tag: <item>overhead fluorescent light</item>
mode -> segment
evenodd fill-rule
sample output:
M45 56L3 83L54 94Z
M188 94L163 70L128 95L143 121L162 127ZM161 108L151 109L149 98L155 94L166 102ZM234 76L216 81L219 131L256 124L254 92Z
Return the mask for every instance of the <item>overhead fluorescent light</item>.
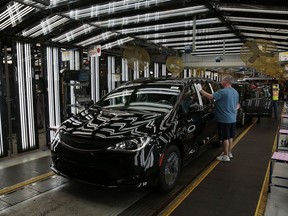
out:
M75 39L80 36L83 36L83 34L87 34L91 32L96 29L97 29L96 27L88 24L83 24L83 25L68 32L57 37L52 39L53 42L58 42L62 43L65 42L69 42Z
M140 38L148 39L166 37L171 36L175 36L184 35L182 36L189 35L193 35L193 30L183 30L179 31L168 32L160 33L156 33L141 35L137 36ZM212 33L220 31L222 32L223 31L229 30L228 27L217 27L213 28L197 29L196 30L196 34L208 33Z
M232 7L234 8L228 7L219 7L220 12L221 11L238 12L243 12L247 13L247 12L251 13L264 14L283 14L287 15L288 13L288 11L286 10L279 10L263 9L257 9L253 8L253 9L246 8Z
M284 25L288 25L288 23L286 19L269 19L261 18L245 17L238 17L229 16L225 17L230 21L235 22L243 22L254 23L269 24Z
M158 4L168 2L173 0L132 0L126 1L128 0L121 0L123 1L118 1L110 2L107 4L100 4L94 5L88 8L73 10L72 10L64 15L68 16L73 19L84 19L98 17L104 15L113 14L121 11L125 11L153 7L157 6Z
M178 9L162 11L160 12L149 13L132 16L125 17L114 19L109 19L109 20L93 22L92 24L102 27L106 27L111 28L109 27L125 26L131 24L135 24L161 20L163 19L176 17L177 16L181 16L185 15L186 16L194 14L201 13L209 11L209 9L204 6L196 6L192 7L187 7Z
M118 33L114 32L105 32L100 35L98 35L94 37L92 37L86 40L82 41L76 44L79 46L87 46L93 44L97 44L99 42L105 40L103 41L110 39L112 37L114 37L118 35Z
M7 9L0 14L0 30L2 30L10 26L14 26L21 22L22 22L24 16L25 16L34 10L36 9L16 2L13 2L7 6Z
M201 45L197 45L197 50L205 48L212 48L219 47L223 49L223 41L220 43L211 44ZM243 43L237 43L227 44L226 42L225 47L225 49L228 49L230 47L236 47L237 49L243 45Z
M269 33L265 34L249 33L244 33L242 32L243 35L251 37L254 37L267 38L267 40L274 39L281 39L286 40L287 38L287 36L282 36L270 34Z
M211 52L212 51L219 51L217 52L221 51L221 53L224 49L226 53L226 51L231 51L235 50L239 51L241 49L241 45L239 48L239 46L237 47L225 47L225 49L222 48L224 47L216 48L208 48L208 47L205 49L198 49L198 46L196 52L203 52L207 51ZM183 47L182 48L183 50Z
M129 37L125 37L127 38L120 39L114 42L103 45L102 48L104 50L110 49L116 46L120 46L130 41L134 40L134 38Z
M186 41L192 42L193 41L193 37L192 36L190 37L186 37L170 38L160 39L152 40L148 40L154 43L167 43L171 42ZM218 34L212 35L198 36L197 35L196 40L213 40L221 38L224 38L235 37L235 35L234 33L231 33L227 34L222 34L216 35Z
M252 31L259 31L268 33L273 34L273 33L282 34L288 34L288 30L287 29L273 28L259 27L255 27L239 25L235 25L235 29L236 27L237 29L247 31L245 30Z
M219 39L217 40L208 40L198 41L195 43L200 44L205 44L203 45L208 44L206 45L216 43L221 43L223 47L223 42L224 40ZM225 43L233 42L237 42L242 41L238 38L225 38Z
M129 28L123 29L119 31L122 34L128 34L137 33L141 32L141 33L158 31L165 30L173 28L192 28L193 26L193 20L189 21L185 21L170 23L158 25L153 25L141 27ZM196 25L216 24L222 22L217 18L210 18L206 19L196 20Z
M218 52L212 51L214 52L195 52L191 53L194 55L205 56L216 56L223 55L223 52ZM234 54L239 54L240 56L240 52L237 50L233 51L230 51L226 53L225 51L225 56L231 54L236 55Z
M39 36L41 35L45 35L51 32L57 27L64 24L70 20L69 18L63 17L58 15L54 15L56 16L53 16L44 20L39 24L34 27L27 30L22 31L22 36L30 37L34 38Z
M32 1L43 4L43 5L48 6L50 5L50 0L32 0Z

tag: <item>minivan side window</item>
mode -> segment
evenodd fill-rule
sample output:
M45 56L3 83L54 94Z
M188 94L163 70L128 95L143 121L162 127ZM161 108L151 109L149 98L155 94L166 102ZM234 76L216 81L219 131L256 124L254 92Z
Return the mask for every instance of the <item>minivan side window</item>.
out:
M202 86L203 90L210 94L214 93L212 92L210 86L208 82L204 82L203 84L202 82ZM208 98L203 96L204 95L201 95L202 99L203 105L207 105L207 104L211 103L209 99Z
M191 90L191 94L192 104L200 104L198 96L196 90L194 86L190 86Z
M184 96L181 102L182 110L183 108L184 113L188 113L189 112L189 108L192 106L190 105L199 104L199 99L197 95L196 89L191 86L189 86L187 90L184 94Z
M220 88L219 84L213 82L211 83L210 83L214 92L218 91Z
M182 108L184 113L187 114L189 111L189 109L192 103L192 93L190 88L188 88L185 92L183 97L181 101L181 106Z

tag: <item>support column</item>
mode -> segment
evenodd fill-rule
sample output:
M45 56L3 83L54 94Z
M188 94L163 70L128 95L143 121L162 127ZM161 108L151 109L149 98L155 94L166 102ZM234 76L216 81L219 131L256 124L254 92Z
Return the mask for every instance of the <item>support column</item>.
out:
M154 77L157 78L159 77L159 64L158 63L154 63Z
M47 55L46 53L47 59L47 66L46 71L47 69L47 75L48 105L48 116L49 122L48 124L50 129L58 128L61 122L61 114L60 107L61 107L60 100L60 90L59 69L60 68L59 61L59 49L54 47L47 47L46 49ZM51 142L55 134L55 130L49 130L49 135L48 139L50 143ZM67 107L63 107L64 110Z
M8 149L12 150L13 151L12 144L12 128L10 106L11 101L10 100L9 72L8 71L7 47L5 45L4 47L4 61L5 67L6 85L7 99L6 97L7 104L9 125L7 129L6 125L7 127L7 115L5 107L5 101L3 85L2 86L4 80L2 74L5 74L2 72L3 68L3 61L0 62L0 158L7 156L8 156ZM2 50L1 41L0 43L0 50ZM8 141L10 142L7 142L7 136L8 137Z
M192 74L192 69L189 69L188 72L188 76L190 77L194 76Z
M38 130L36 126L36 122L35 113L36 107L34 103L35 101L35 89L33 92L33 87L34 71L33 67L32 60L33 53L31 49L31 44L26 43L16 42L16 55L17 65L16 69L17 77L18 101L19 107L19 115L18 113L19 121L19 130L17 134L17 144L18 152L23 152L36 149L39 147L38 136Z
M139 78L139 62L138 61L134 61L134 77L133 78L134 80Z
M165 64L162 64L162 77L166 77L167 75L167 69Z
M183 73L183 78L187 78L187 69L184 69L183 71L184 75Z
M80 58L79 51L77 50L70 50L69 53L69 69L72 70L79 70L80 68ZM71 86L70 87L70 104L76 104L75 92L75 88L80 88L75 85L78 82L74 81L70 81ZM77 110L75 106L71 106L71 112L72 114L76 114L77 112Z
M128 81L128 66L127 59L122 58L122 81L124 82Z
M146 65L144 69L144 76L145 78L149 78L150 76L150 72L149 65L147 62Z
M115 57L113 56L108 56L108 72L107 77L108 81L107 79L108 85L108 92L109 92L115 88L115 77L114 77L116 72L115 69Z
M91 99L95 102L97 102L100 98L100 90L99 81L100 77L99 64L99 56L92 56L91 58L90 56L90 60L91 76Z

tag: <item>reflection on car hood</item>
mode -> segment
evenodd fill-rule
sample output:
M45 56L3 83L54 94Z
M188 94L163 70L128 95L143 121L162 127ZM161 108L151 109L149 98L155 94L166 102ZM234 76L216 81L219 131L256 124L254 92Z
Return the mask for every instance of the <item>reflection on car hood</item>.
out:
M165 130L169 125L166 120L170 113L148 112L146 111L132 110L106 109L98 108L90 108L74 116L62 123L60 128L61 132L68 133L74 136L78 136L94 138L119 138L141 136L148 134L155 133L160 130Z

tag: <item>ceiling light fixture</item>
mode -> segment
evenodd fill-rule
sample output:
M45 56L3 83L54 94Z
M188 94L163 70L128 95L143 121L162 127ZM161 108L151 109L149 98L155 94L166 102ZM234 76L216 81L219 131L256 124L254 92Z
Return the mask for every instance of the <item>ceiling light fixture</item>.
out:
M127 38L120 39L114 42L106 44L103 46L102 47L103 51L104 50L110 49L116 46L120 46L123 45L123 44L133 40L135 39L130 37L125 37Z
M173 18L171 17L181 16L186 15L184 16L200 13L207 12L208 10L209 9L204 6L195 6L197 7L179 8L181 9L170 10L159 12L149 13L138 15L128 17L124 17L116 19L109 19L109 20L93 22L92 24L103 27L109 27L124 26L130 24L135 24L147 22L156 21L167 18Z
M55 28L59 26L64 24L70 20L71 19L57 15L56 15L44 20L39 24L34 27L27 30L22 31L22 36L30 37L34 38L39 36L42 34L44 35L49 33Z
M12 26L16 26L18 23L22 22L22 18L32 11L36 9L34 8L20 4L16 2L12 2L14 3L8 5L6 10L0 14L0 30L2 30L12 25Z
M254 9L244 8L240 8L234 7L236 8L226 7L220 7L219 10L221 11L238 12L243 12L247 13L248 12L252 13L269 14L281 14L288 15L288 11L287 10L283 11L285 10L273 10L269 9L265 10L261 9L256 9L252 8Z
M97 29L96 27L88 24L84 24L79 27L72 30L55 38L52 39L53 42L61 42L61 43L65 42L69 42L73 40L78 37L83 35L84 34L82 33L87 34L91 32L96 29Z
M236 17L230 16L232 17L227 16L228 20L234 22L243 22L254 23L269 24L284 25L288 25L288 23L286 19L285 20L283 19L284 20L278 19L268 19L260 18L244 17Z
M123 0L121 1L114 2L110 2L107 4L102 4L94 5L88 8L73 10L67 13L64 15L68 16L73 19L84 19L98 17L102 15L113 14L117 12L130 10L152 7L153 6L157 6L158 4L168 2L173 0L132 0L126 1L128 0Z
M247 31L245 30L255 31L259 31L269 33L267 32L271 33L288 34L288 30L286 29L272 28L256 27L247 26L239 25L235 25L235 26L237 29Z
M190 37L184 37L172 38L160 39L152 40L148 40L154 43L166 43L180 41L192 41L193 37L192 36ZM209 41L214 39L223 38L235 37L235 34L231 33L227 34L212 35L208 36L198 36L197 35L196 40L209 40Z
M152 32L174 28L192 28L193 24L193 20L191 21L186 21L171 23L164 24L158 25L154 25L146 26L142 27L130 28L123 29L119 31L122 34L128 34L137 33L142 32L140 33L148 32ZM197 27L199 25L214 24L221 23L221 21L217 18L207 18L209 19L205 19L197 20L196 23Z
M92 44L96 44L103 40L105 40L110 39L110 38L118 35L118 33L114 32L105 32L101 34L88 39L80 42L76 44L79 46L87 46Z

